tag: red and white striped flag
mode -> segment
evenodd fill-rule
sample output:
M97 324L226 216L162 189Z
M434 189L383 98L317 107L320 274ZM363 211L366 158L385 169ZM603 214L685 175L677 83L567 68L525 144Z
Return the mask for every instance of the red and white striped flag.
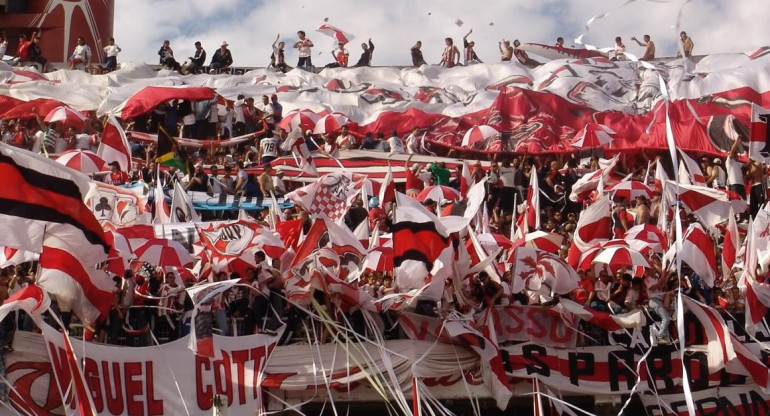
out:
M14 293L0 306L0 322L11 312L18 309L22 309L31 316L36 316L41 314L49 308L50 304L50 299L45 291L42 290L40 286L33 285L29 285Z
M713 287L716 279L717 270L715 245L712 240L705 231L701 225L697 223L693 223L689 227L685 235L680 254L683 261L688 264L693 271L698 274L709 287Z
M8 247L0 247L0 268L4 268L10 266L18 265L19 264L37 260L39 255L28 251L16 249Z
M300 129L294 129L289 134L285 141L281 145L282 150L291 152L296 159L297 157L299 167L302 171L313 176L317 176L318 174L317 168L310 151Z
M131 155L130 146L125 132L120 124L114 116L110 114L107 119L99 146L96 154L103 159L106 163L116 162L120 165L120 169L125 172L130 172L131 168Z
M54 296L55 294L60 310L71 310L83 321L88 324L94 323L102 316L106 316L114 301L115 282L104 272L88 265L71 253L61 239L49 236L45 241L45 245L40 256L40 273L37 284Z
M685 165L687 170L689 173L690 183L693 185L705 186L706 182L705 177L700 166L697 162L684 152L680 151L682 161ZM680 181L684 180L680 176Z
M530 172L530 185L528 191L526 200L524 204L524 209L522 214L519 218L519 227L518 225L519 234L516 238L522 238L530 232L540 229L540 195L539 184L536 167L533 165Z

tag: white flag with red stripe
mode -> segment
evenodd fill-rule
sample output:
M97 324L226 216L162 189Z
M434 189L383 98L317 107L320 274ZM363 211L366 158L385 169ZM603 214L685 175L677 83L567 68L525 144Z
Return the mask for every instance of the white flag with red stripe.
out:
M735 216L731 210L724 236L724 241L722 249L722 256L721 260L723 279L727 281L729 274L736 262L738 249L740 246L740 239Z
M680 201L687 210L691 212L708 230L715 230L717 225L723 222L731 212L736 213L741 213L745 211L747 207L746 202L739 198L735 199L731 199L731 195L724 191L719 189L715 189L702 186L678 184L673 181L667 181L665 187L666 199L669 201Z
M694 223L689 226L684 238L681 254L682 261L688 264L693 271L700 276L703 281L710 287L713 287L716 279L717 270L716 257L716 252L713 240L708 235L700 224Z
M181 185L178 182L174 187L172 198L170 221L172 223L178 223L201 222L200 218L194 208L191 200Z
M393 172L389 163L387 172L385 178L384 178L380 188L378 197L383 208L387 210L387 206L395 199L395 185L393 177Z
M65 311L71 310L83 321L88 324L94 323L102 316L106 316L114 301L115 282L103 271L98 270L91 266L87 265L67 250L67 246L58 238L49 236L45 240L45 245L40 256L40 273L37 284L56 297L60 310Z
M36 316L41 314L50 308L50 299L45 291L42 290L40 286L34 285L29 285L16 292L7 299L0 306L0 322L10 313L20 308L32 316Z
M724 368L727 363L736 358L735 351L732 340L731 333L720 314L712 308L693 299L688 296L681 296L683 302L686 307L696 318L702 325L707 342L707 358L709 374L713 374Z
M154 215L153 224L169 224L171 221L171 212L165 197L162 186L160 182L159 169L156 179L156 184L154 192Z
M460 180L460 192L462 197L466 197L468 192L470 188L473 183L473 179L471 174L470 167L467 161L463 159L462 166L462 170Z
M700 166L697 162L684 152L680 150L680 154L688 172L689 172L690 184L696 185L705 186L706 182L704 174ZM680 177L680 182L684 178Z
M32 261L36 261L38 258L38 254L27 251L8 247L0 247L0 268L4 268L9 266L13 266L24 263Z
M520 222L518 228L519 234L516 238L522 238L530 232L540 229L540 194L538 176L536 168L533 164L530 173L530 185L528 191L526 200L523 206L523 212L519 220Z
M646 325L646 319L642 310L638 310L626 313L618 314L612 314L598 311L573 301L566 298L561 298L559 304L562 309L562 313L570 314L610 332L618 331L623 329L640 328ZM567 320L575 322L570 316Z
M654 180L655 189L660 192L663 190L663 186L669 179L667 174L662 164L660 158L656 162L656 166Z
M131 169L131 155L130 146L125 132L120 124L112 114L109 113L97 152L97 155L103 159L106 163L116 162L120 165L120 169L124 172L129 172Z
M748 227L748 232L743 262L743 270L738 282L738 287L745 291L745 327L746 331L752 334L756 333L759 327L770 306L770 285L758 281L757 273L758 263L757 242L759 233L754 225L754 221L750 220Z

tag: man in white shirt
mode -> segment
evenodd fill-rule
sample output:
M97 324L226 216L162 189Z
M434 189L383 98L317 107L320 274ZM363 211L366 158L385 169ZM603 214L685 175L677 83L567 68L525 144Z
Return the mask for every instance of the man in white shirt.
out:
M275 128L275 121L274 117L275 111L273 106L270 102L270 98L266 95L262 95L262 105L260 109L262 112L264 121L267 123L268 127L271 131Z
M419 129L416 127L414 127L409 135L405 138L406 153L411 155L420 153L419 149L420 147L419 139L417 137Z
M279 142L278 137L272 136L270 137L266 137L261 139L259 143L260 148L259 149L258 158L262 164L268 164L274 160L278 157Z
M105 60L102 67L103 70L112 70L116 69L117 65L117 56L121 49L115 42L114 38L110 37L107 45L103 49L105 53Z
M402 140L398 136L396 131L393 131L392 135L388 139L388 143L390 150L390 155L399 154L404 154L404 148Z
M275 174L272 178L273 184L273 190L276 197L283 196L287 192L285 183L283 182L284 172L282 169L278 168Z
M746 193L742 169L744 164L736 160L738 146L741 144L740 140L735 140L729 152L725 161L727 184L728 190L737 194L745 200L746 198Z
M234 131L232 133L233 137L241 136L245 134L245 118L244 111L245 101L245 97L243 94L239 94L233 106L234 118L235 123L234 127Z
M614 57L610 60L618 61L622 61L626 60L625 51L625 46L622 42L622 41L621 37L616 37L615 40Z
M90 47L86 45L84 40L82 37L78 37L77 41L77 45L74 50L68 61L70 71L73 70L76 65L81 64L85 64L87 68L91 63L92 53Z
M337 148L341 150L346 150L353 149L357 147L357 142L355 137L350 134L347 126L342 126L340 133L336 140Z
M311 70L313 66L311 56L312 56L312 52L311 48L315 45L306 37L305 31L299 31L297 32L299 39L294 43L294 48L298 49L299 53L299 57L297 67L302 69Z

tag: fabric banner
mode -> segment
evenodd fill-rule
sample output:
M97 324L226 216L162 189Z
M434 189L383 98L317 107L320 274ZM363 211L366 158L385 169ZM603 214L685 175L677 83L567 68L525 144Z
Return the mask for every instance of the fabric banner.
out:
M712 388L692 393L696 411L698 415L767 415L770 411L770 403L767 396L763 395L761 388L754 384L748 384L741 386ZM645 395L641 396L647 415L654 416L686 416L688 412L681 393L675 394Z

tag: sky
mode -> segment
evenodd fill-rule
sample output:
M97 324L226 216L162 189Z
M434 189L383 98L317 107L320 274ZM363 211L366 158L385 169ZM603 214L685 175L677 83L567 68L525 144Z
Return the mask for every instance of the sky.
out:
M361 52L360 44L370 38L375 45L373 66L411 66L410 47L421 39L426 62L437 64L444 46L444 37L451 37L462 47L462 37L473 28L469 40L475 41L477 54L485 62L499 62L498 42L503 39L518 39L524 42L553 44L557 36L565 37L567 47L582 33L584 42L601 48L613 46L615 36L621 36L629 52L641 56L644 50L629 38L649 34L657 45L657 56L673 56L677 51L676 18L681 12L680 29L688 32L694 42L696 55L724 52L748 52L770 43L770 4L765 0L333 0L116 0L114 37L123 50L119 60L158 64L157 52L165 38L169 40L180 63L193 54L195 41L201 41L210 58L223 41L227 41L235 61L234 66L267 66L271 52L271 45L278 34L287 45L286 62L295 66L298 54L291 48L298 30L305 30L314 43L313 62L317 67L332 62L333 39L314 30L325 22L356 36L348 46L352 62L356 62ZM610 13L596 21L586 30L586 23L591 17Z

